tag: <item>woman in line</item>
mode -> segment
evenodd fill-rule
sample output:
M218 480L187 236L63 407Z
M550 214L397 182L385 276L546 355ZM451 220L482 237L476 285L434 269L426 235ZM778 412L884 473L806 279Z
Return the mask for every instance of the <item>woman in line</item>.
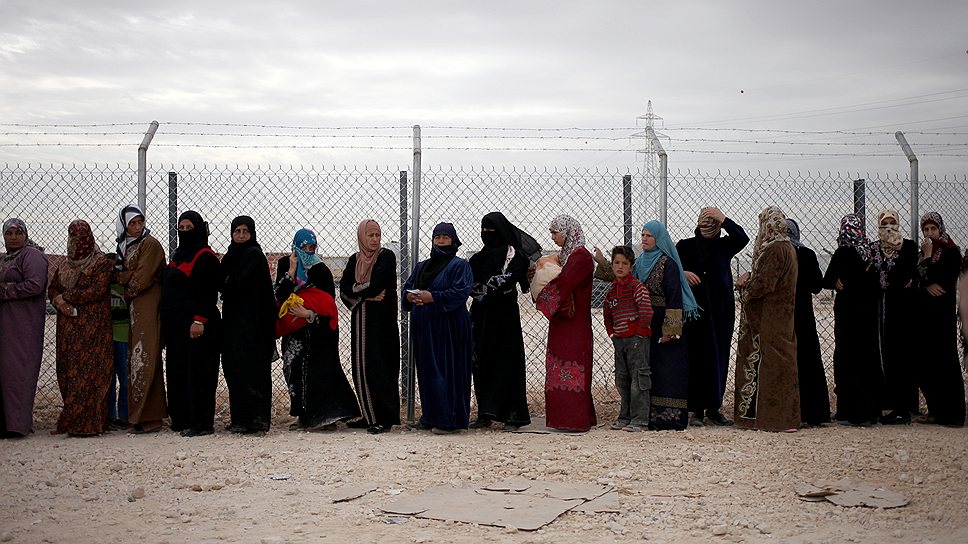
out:
M490 212L481 219L482 250L471 257L469 261L474 277L473 300L471 310L474 344L474 382L479 416L471 427L486 428L496 421L504 424L505 430L512 430L530 424L530 416L528 407L524 347L518 302L518 286L525 293L528 289L527 272L531 261L541 256L541 247L533 238L510 223L501 212Z
M835 327L834 375L837 404L836 421L850 425L870 425L880 419L884 385L878 345L877 299L879 295L876 256L863 232L863 219L857 214L847 214L841 221L837 248L830 262L824 278L824 288L837 290L834 305Z
M749 244L749 238L743 228L724 215L718 208L710 207L701 209L694 237L678 241L676 248L684 269L684 275L698 304L703 310L697 319L684 324L685 337L689 354L689 411L693 414L689 425L702 426L704 414L714 425L727 426L734 424L720 412L729 371L729 358L735 319L735 303L732 273L730 267L731 259Z
M688 427L689 365L687 345L681 338L683 334L683 322L698 319L699 309L682 267L678 253L665 227L661 222L652 220L644 224L641 234L643 252L635 262L632 274L648 288L653 311L650 342L650 363L652 375L651 411L649 427L654 430L684 430Z
M374 219L361 221L357 228L358 250L348 261L340 282L340 295L343 302L351 311L351 354L353 379L359 404L362 408L363 418L358 425L365 425L370 434L384 433L400 423L400 354L398 321L397 268L395 255L391 250L381 247L382 233L380 226ZM351 422L349 426L355 426L358 422Z
M759 229L754 245L751 272L741 280L741 316L735 373L735 422L738 427L761 430L793 432L797 430L801 421L798 380L797 353L797 338L795 332L795 307L798 270L797 254L788 236L786 218L777 206L769 206L759 214Z
M878 239L871 248L877 253L874 260L880 290L878 298L878 323L879 345L886 386L882 408L890 409L890 413L879 418L882 424L906 424L911 422L911 413L919 410L919 400L913 365L916 355L912 350L913 344L908 336L914 325L915 306L917 295L915 284L917 273L918 247L914 240L904 240L900 231L900 216L896 210L886 209L877 214Z
M123 289L123 295L129 306L129 331L127 356L128 392L128 421L134 434L155 432L161 429L163 420L167 415L165 386L162 361L161 327L159 308L162 292L160 278L165 266L165 255L162 246L146 227L144 214L136 205L130 204L121 210L116 221L117 244L116 279Z
M214 432L215 398L218 380L220 315L217 303L221 276L219 259L208 245L208 225L197 211L186 211L180 215L177 226L179 244L162 276L162 296L160 302L161 332L166 351L166 370L168 386L168 404L172 430L186 437L210 435Z
M591 293L594 262L592 256L585 247L585 238L580 222L567 215L559 215L550 224L551 239L561 248L559 255L561 272L542 289L536 301L536 307L550 320L546 353L546 377L545 381L546 423L548 427L562 430L584 432L598 423L591 394L593 347L591 324Z
M266 257L257 241L254 219L247 216L239 216L231 221L231 243L221 262L222 280L222 335L221 342L222 366L229 394L231 424L227 427L230 431L242 434L261 433L268 431L270 426L272 393L271 363L275 348L275 317L276 309L272 282Z
M918 258L918 288L916 338L914 350L921 364L918 379L928 407L928 416L923 422L961 427L965 422L965 395L964 382L957 354L956 290L960 266L960 250L948 234L941 216L934 211L923 215L920 222L924 238Z
M3 224L5 253L0 256L0 332L0 394L0 438L22 438L33 431L33 407L43 353L48 263L43 251L29 238L26 224L20 218L9 218Z
M798 224L793 218L786 218L788 237L795 249L797 260L796 298L794 313L794 327L797 343L797 374L799 385L801 422L809 426L820 426L830 422L830 409L829 392L825 369L823 363L812 298L823 289L823 278L815 252L801 243L801 232Z
M282 337L283 370L288 387L291 404L290 415L297 417L297 421L290 425L290 430L333 431L337 429L337 423L360 417L359 406L341 365L338 342L338 329L336 325L335 286L333 274L316 253L318 240L312 231L304 228L296 232L292 244L290 257L278 261L275 294L277 302L284 303L293 295L303 298L306 305L299 303L290 304L289 314L306 322L300 328ZM317 290L326 295L325 307L330 309L326 311L307 300Z
M470 318L465 305L473 287L473 274L467 261L455 255L461 244L452 223L440 223L433 229L433 242L430 258L417 264L404 286L406 294L402 301L402 309L411 313L410 328L418 381L422 415L417 426L422 429L429 429L436 434L452 434L468 427L469 422L472 355L472 338Z
M54 274L48 292L51 301L57 310L57 348L56 367L59 387L63 398L63 409L58 419L55 434L67 433L71 436L94 436L107 430L107 395L113 371L113 341L110 312L110 288L113 265L98 248L89 224L82 220L75 220L69 225L67 259Z

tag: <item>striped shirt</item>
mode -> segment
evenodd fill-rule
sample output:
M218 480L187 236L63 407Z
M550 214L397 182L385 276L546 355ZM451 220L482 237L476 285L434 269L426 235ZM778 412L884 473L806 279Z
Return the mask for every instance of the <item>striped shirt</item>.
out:
M637 335L651 337L651 321L653 314L650 298L647 288L629 273L625 278L613 280L604 302L604 321L608 335L623 338Z

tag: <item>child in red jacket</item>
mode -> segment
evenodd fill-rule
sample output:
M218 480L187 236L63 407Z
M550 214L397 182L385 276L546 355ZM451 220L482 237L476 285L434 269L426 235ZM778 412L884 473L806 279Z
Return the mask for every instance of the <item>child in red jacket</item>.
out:
M611 253L614 279L604 302L604 320L606 329L613 342L615 353L615 384L621 399L621 407L618 419L610 427L634 432L646 430L649 422L651 378L649 350L651 332L650 325L653 313L647 288L630 273L635 259L632 249L628 246L616 246Z

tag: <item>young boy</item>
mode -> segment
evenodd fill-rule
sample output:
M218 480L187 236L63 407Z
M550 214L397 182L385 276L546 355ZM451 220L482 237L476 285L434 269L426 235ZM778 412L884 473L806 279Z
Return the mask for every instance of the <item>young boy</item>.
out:
M651 331L650 325L653 313L647 288L630 273L635 259L632 249L628 246L616 246L611 253L611 265L615 278L604 301L604 321L607 332L612 339L615 351L615 384L621 399L621 409L617 420L611 425L611 429L635 432L646 430L649 423L651 378L649 350Z

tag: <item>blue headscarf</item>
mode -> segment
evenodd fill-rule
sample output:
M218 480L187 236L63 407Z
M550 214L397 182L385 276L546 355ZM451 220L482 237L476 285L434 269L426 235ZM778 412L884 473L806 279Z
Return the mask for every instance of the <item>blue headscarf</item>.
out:
M297 231L292 242L291 248L295 250L297 258L297 265L294 277L297 285L303 285L308 282L308 278L307 271L313 266L323 261L315 252L310 253L302 249L308 245L317 245L316 235L309 229L304 228Z
M665 227L661 222L653 220L644 224L642 228L652 234L655 239L656 245L652 250L644 251L635 261L632 274L643 283L647 280L652 270L663 254L675 262L679 271L683 303L683 320L687 321L698 318L700 309L694 297L691 289L685 277L683 268L677 251Z

